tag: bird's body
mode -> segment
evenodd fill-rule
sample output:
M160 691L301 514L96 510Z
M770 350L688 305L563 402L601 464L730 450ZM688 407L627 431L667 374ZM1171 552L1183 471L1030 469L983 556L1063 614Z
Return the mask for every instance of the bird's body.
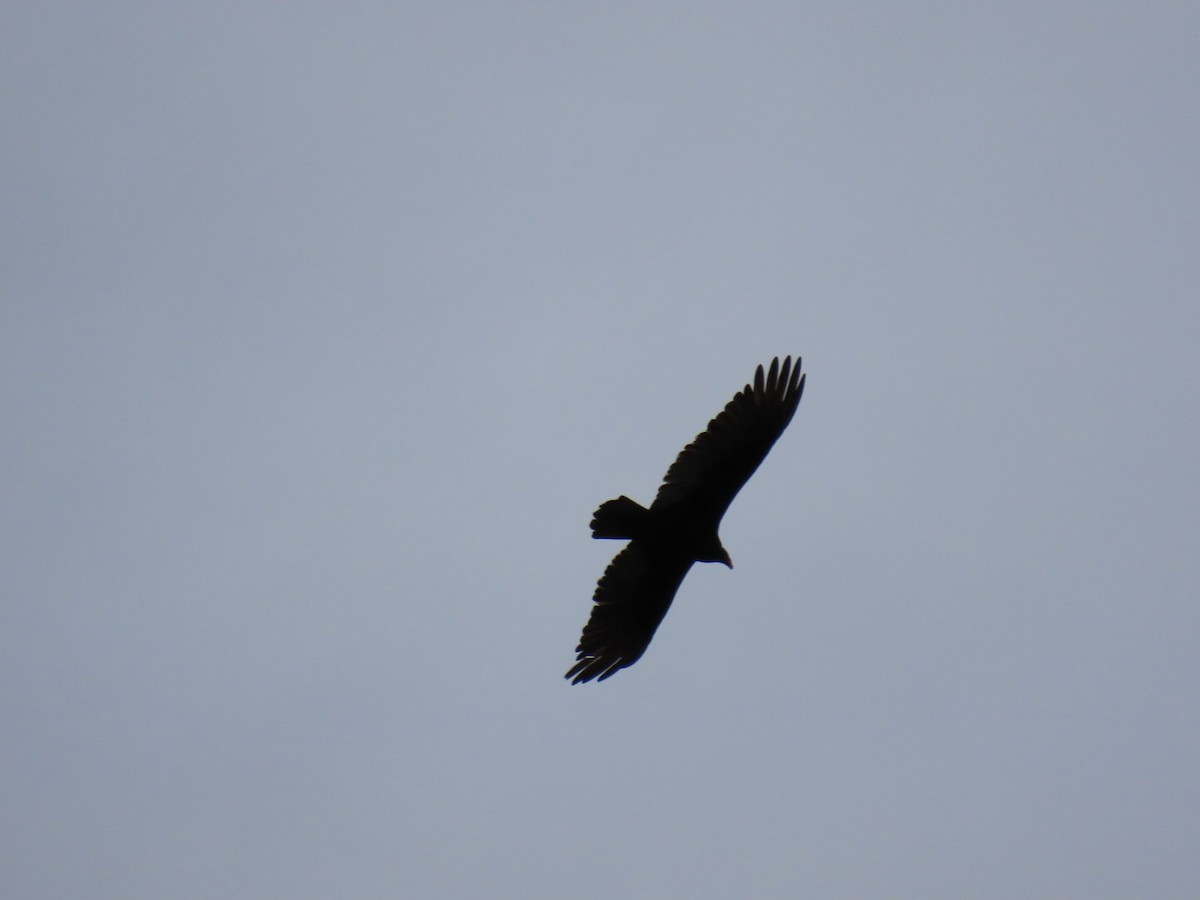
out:
M677 456L649 509L624 496L601 504L592 519L593 538L629 539L629 544L615 557L600 580L595 593L593 610L577 648L577 662L565 675L575 683L605 679L640 659L669 607L684 577L695 562L720 562L732 568L732 563L717 534L720 522L731 501L759 465L793 417L805 385L799 358L793 369L790 355L782 362L773 359L768 373L759 365L753 385L746 385L696 439Z

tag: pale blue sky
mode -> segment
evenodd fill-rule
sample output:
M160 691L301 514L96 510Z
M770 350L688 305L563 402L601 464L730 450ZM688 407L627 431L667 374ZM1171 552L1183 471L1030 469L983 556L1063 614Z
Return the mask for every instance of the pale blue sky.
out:
M112 4L13 4L0 17L1 215L0 444L0 894L13 897L984 898L1193 898L1200 895L1200 406L1196 362L1200 328L1200 7L1179 3ZM732 508L721 533L737 568L697 566L644 659L602 685L564 682L596 580L618 545L589 540L591 510L620 492L647 501L674 455L772 355L804 354L809 386L794 423Z

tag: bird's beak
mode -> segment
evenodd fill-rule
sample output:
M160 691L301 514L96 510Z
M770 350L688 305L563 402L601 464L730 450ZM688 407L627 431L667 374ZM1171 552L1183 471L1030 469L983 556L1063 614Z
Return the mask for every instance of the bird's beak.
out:
M733 564L727 552L724 552L720 561L732 570Z

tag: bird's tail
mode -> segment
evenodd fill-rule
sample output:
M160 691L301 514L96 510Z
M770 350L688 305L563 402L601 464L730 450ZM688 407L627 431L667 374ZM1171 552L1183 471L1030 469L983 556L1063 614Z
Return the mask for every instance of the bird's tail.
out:
M648 512L646 508L626 496L622 496L605 502L596 510L590 523L594 538L630 539L638 536Z

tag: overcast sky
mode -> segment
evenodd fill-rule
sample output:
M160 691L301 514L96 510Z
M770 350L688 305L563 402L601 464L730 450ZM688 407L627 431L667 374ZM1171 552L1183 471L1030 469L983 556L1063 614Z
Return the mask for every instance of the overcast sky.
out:
M1 17L0 415L0 896L163 898L1188 898L1200 897L1200 390L1200 5L1186 3L9 3ZM589 539L592 509L621 492L648 502L673 456L772 355L803 354L809 383L795 420L728 514L721 534L737 568L697 565L643 660L602 685L564 681L598 576L620 544Z

